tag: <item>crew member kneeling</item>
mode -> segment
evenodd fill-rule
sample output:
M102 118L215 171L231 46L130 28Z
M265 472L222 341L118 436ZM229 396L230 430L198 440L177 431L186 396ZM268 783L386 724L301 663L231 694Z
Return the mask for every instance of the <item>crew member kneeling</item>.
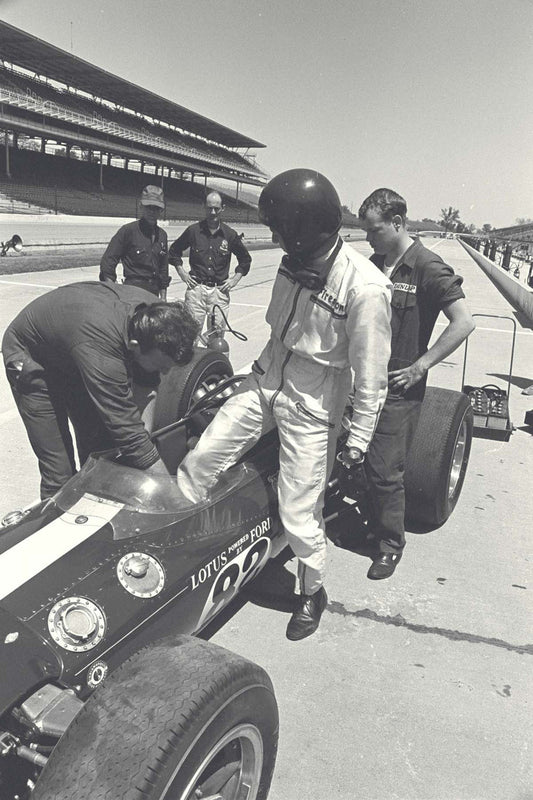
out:
M387 392L387 365L390 353L390 283L371 262L343 243L338 234L341 222L341 205L334 187L324 176L312 170L293 169L274 177L264 189L259 199L259 219L271 228L274 238L286 252L277 274L266 318L272 335L248 377L220 411L178 470L179 489L193 500L201 499L229 467L267 431L277 425L280 442L280 466L278 489L280 515L290 546L297 557L301 593L287 629L287 637L293 641L311 635L317 628L328 599L323 586L326 558L326 539L322 511L326 485L331 470L340 423L351 386L351 367L355 375L353 414L344 457L347 463L363 460Z

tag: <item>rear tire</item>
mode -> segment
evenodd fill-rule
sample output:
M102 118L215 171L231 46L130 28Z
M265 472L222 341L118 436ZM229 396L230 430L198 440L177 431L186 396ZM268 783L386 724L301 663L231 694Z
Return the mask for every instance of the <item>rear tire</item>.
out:
M234 375L229 359L223 354L204 349L198 348L189 364L175 367L162 377L155 401L153 416L152 430L157 430L175 422L184 416L192 405L223 380Z
M263 800L267 797L276 758L278 729L277 706L269 677L259 666L210 643L187 636L175 636L157 642L138 652L107 678L89 699L55 748L32 796L36 800L190 800L199 797L219 796L225 800Z
M473 412L468 398L463 393L435 387L427 387L416 432L408 454L404 479L406 498L406 517L409 521L437 527L447 520L455 507L461 492L470 454L473 426Z

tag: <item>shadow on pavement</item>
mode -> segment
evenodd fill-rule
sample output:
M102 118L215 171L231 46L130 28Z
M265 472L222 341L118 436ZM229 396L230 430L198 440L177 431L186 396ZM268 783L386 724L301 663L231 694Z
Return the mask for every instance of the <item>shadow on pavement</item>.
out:
M511 384L521 389L525 389L529 387L533 382L533 378L526 378L512 375L510 380ZM487 373L489 376L503 380L507 382L509 379L509 375L500 373Z

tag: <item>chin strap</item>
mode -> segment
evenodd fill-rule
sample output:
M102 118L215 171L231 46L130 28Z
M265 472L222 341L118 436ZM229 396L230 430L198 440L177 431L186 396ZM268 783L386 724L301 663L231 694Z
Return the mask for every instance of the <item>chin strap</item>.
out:
M293 254L286 254L282 259L282 265L291 273L292 277L304 287L313 291L319 291L323 289L325 285L330 271L343 243L342 237L338 236L337 242L332 252L325 262L316 268L309 265L312 256L301 256Z

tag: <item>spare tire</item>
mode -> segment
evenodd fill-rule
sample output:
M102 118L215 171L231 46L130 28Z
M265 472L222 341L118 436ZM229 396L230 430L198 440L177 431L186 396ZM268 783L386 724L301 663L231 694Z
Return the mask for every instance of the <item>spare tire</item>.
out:
M215 388L219 383L233 375L233 370L229 359L223 354L203 348L197 348L191 362L184 366L177 366L162 377L157 393L153 414L152 430L157 430L173 423L184 416L192 405L200 399L209 391Z
M406 520L435 527L443 524L450 516L458 500L462 488L470 454L473 426L473 413L469 400L464 393L435 387L428 387L426 392L416 433L408 454L404 479L406 498Z

